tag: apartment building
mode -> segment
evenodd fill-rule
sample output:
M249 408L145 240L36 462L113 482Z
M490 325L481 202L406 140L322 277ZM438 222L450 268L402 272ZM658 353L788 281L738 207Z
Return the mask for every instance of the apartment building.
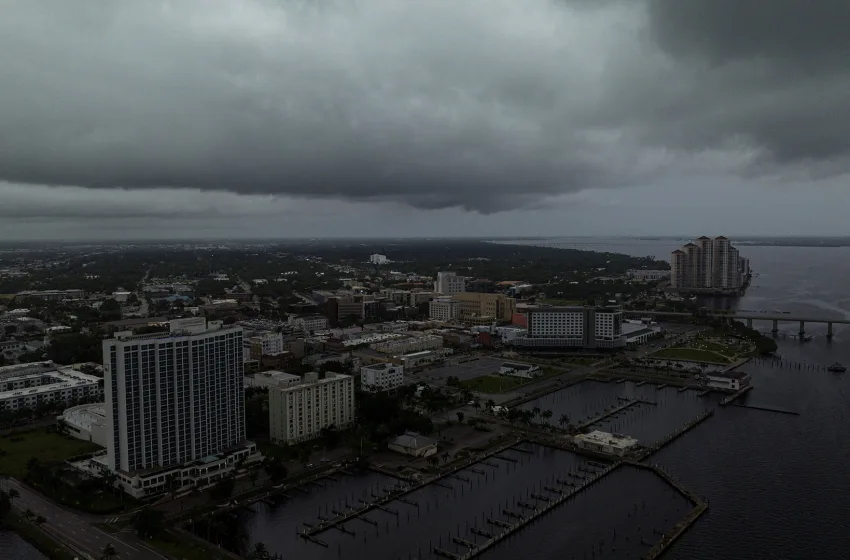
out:
M381 265L388 263L388 259L386 255L378 254L371 254L368 261L372 264Z
M456 275L456 273L447 271L442 271L437 273L437 278L434 287L434 291L446 296L451 296L466 291L466 278L461 276Z
M269 392L269 407L270 433L272 441L287 444L301 442L319 437L322 429L333 427L341 429L350 425L355 419L354 388L354 380L350 375L327 373L323 379L315 372L305 374L302 382L296 385L281 387L270 387Z
M242 346L242 327L224 327L220 320L207 322L204 318L170 320L170 332L135 335L130 332L121 332L103 342L105 404L109 437L106 463L110 470L127 473L180 465L246 446L245 435Z
M402 365L396 365L385 363L372 364L374 365L363 366L360 368L361 384L364 390L375 392L391 390L403 385L404 379L403 375L404 369Z
M513 345L527 347L564 347L587 348L619 348L625 346L626 341L622 328L622 310L617 307L569 307L542 306L527 308L528 332L523 336L518 336L511 341Z
M495 294L467 292L452 295L452 301L458 303L457 318L466 323L477 324L496 321L501 322L511 321L513 315L516 310L516 300L503 294Z
M451 322L458 318L460 304L449 297L440 297L429 302L429 318L435 320L446 322Z
M43 403L60 401L67 402L74 400L96 400L102 398L103 391L99 377L82 373L69 366L60 366L49 361L44 362L28 363L0 367L0 411L8 411L34 408Z
M671 287L683 290L738 290L744 283L749 273L749 260L741 258L737 249L732 246L728 238L720 236L713 239L703 236L694 243L689 243L671 253Z

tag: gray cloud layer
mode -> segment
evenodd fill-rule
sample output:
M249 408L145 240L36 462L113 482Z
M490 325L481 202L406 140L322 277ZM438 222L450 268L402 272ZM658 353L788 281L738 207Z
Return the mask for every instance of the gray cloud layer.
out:
M579 0L344 0L323 2L208 0L115 3L111 1L6 0L0 28L0 181L105 188L181 188L366 200L396 200L421 208L459 207L486 212L536 204L540 198L597 187L624 186L699 169L793 175L801 170L830 176L850 170L850 112L845 106L850 84L847 2L775 0L627 0L596 3Z

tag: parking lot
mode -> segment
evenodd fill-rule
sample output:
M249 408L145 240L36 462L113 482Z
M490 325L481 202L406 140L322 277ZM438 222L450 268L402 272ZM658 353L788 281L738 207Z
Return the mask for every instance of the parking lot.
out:
M485 357L456 365L452 365L426 369L415 373L414 375L418 380L425 381L444 382L446 378L453 376L462 381L485 375L498 374L501 365L505 360L495 358Z

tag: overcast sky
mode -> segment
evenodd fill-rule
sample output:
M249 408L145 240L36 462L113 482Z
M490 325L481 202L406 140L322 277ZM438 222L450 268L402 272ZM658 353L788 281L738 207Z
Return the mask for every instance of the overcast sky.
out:
M0 12L0 237L10 239L456 235L841 235L850 234L850 1L838 0L178 0L119 2L112 0L2 0Z

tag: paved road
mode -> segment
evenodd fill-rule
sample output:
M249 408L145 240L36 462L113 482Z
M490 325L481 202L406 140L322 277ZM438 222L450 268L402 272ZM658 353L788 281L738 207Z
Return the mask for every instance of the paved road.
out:
M127 542L114 536L92 525L97 519L63 509L34 492L14 479L9 479L7 486L18 490L20 497L14 500L14 506L22 511L31 510L37 515L43 515L47 520L43 528L80 551L88 553L94 558L99 558L107 544L111 543L118 553L117 560L148 560L165 558L163 556L149 549L135 540L129 532L126 537Z

